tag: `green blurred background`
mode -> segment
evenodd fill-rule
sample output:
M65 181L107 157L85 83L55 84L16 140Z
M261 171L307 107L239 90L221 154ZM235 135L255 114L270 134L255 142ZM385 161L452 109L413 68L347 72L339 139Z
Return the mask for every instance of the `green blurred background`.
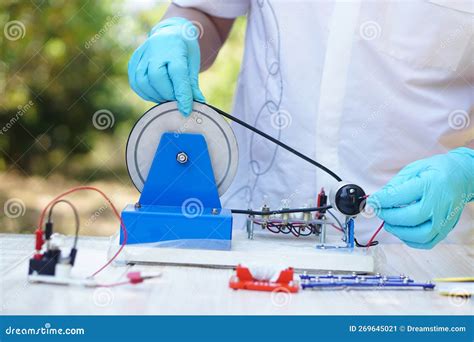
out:
M33 232L41 208L56 194L76 185L95 185L103 188L120 208L129 202L135 201L138 195L130 182L125 168L124 153L127 136L135 120L153 104L142 100L130 90L127 78L127 62L135 48L143 42L152 26L158 22L168 5L167 1L132 0L96 1L39 0L23 1L1 0L0 5L0 110L0 203L3 207L0 213L0 232ZM226 110L230 110L243 50L245 19L240 17L235 24L229 38L212 68L200 75L200 84L207 101ZM109 235L118 228L110 209L104 210L104 202L95 194L72 195L71 200L80 207L83 233L89 235ZM58 207L56 218L60 232L69 233L73 222L67 208ZM93 119L95 113L106 113L110 119L98 128Z

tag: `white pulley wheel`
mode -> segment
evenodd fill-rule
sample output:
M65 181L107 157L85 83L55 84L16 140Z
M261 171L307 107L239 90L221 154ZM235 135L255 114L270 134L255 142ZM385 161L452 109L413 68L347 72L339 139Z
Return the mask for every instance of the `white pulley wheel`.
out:
M186 118L179 112L176 102L168 102L156 106L147 111L135 124L129 136L126 149L126 162L129 175L136 188L141 192L147 177L162 135L166 132L172 132L177 134L188 133L198 133L203 135L207 144L219 195L223 195L232 182L237 170L238 160L238 147L234 133L227 121L213 109L202 103L194 102L192 113Z

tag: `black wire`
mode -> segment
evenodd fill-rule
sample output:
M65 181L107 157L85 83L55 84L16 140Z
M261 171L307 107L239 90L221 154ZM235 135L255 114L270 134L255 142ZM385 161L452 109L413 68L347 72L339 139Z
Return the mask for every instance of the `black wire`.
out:
M379 241L372 241L370 245L370 246L368 245L370 244L361 244L356 240L358 239L354 238L354 241L357 247L362 247L364 248L369 247L375 246L379 244Z
M326 210L332 208L331 204L325 206L318 207L304 208L284 209L268 211L262 211L247 209L249 210L239 209L231 209L231 212L234 214L259 215L259 216L263 215L267 215L280 214L291 213L312 212Z
M289 224L290 232L296 237L300 237L301 228L300 227L296 227L291 224Z
M267 230L268 230L273 233L277 234L281 232L281 231L280 227L272 225L273 224L267 224L266 226ZM277 231L275 231L269 228L272 227L273 227L277 229Z
M290 234L291 232L291 228L289 227L290 226L284 225L280 228L280 232L284 234Z
M51 221L53 209L58 203L65 203L69 205L73 211L75 219L76 230L75 231L75 236L73 246L73 248L76 248L78 240L79 230L80 224L79 215L77 209L70 201L63 199L62 199L53 203L50 208L48 214L47 222L51 224Z
M211 105L207 104L210 107L223 116L231 120L248 129L261 136L292 153L302 159L306 161L324 171L340 182L342 179L335 173L323 165L317 162L311 158L303 154L282 142L267 134L263 132L243 121Z

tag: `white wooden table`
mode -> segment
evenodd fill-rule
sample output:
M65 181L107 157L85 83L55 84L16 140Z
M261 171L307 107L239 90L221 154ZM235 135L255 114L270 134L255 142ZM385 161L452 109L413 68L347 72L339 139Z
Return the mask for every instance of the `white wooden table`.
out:
M433 314L460 315L473 314L473 300L460 301L439 295L436 291L401 291L383 290L361 291L302 291L293 295L246 291L233 291L227 287L232 270L163 266L126 266L109 268L98 278L105 283L120 281L129 270L140 270L149 272L162 271L162 278L136 285L128 285L120 287L94 289L70 286L58 286L42 284L30 284L26 281L27 267L33 244L33 235L0 234L0 304L1 314L39 314L43 315L80 314L117 314L121 315L148 314L301 314L331 315L336 314L368 315L375 314L404 315ZM425 281L437 277L460 276L474 276L474 252L472 246L464 245L442 244L431 250L414 250L400 244L390 244L377 247L377 271L386 274L406 274L419 281ZM79 251L75 271L77 275L87 276L106 260L108 239L81 237L79 244Z

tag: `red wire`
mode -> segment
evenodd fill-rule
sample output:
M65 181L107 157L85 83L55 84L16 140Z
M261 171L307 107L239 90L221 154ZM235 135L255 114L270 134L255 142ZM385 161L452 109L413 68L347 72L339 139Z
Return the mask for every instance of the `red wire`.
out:
M370 248L371 245L374 240L384 226L385 222L386 221L382 221L382 222L378 228L376 230L372 236L366 244L367 248ZM361 198L367 199L370 195L371 194L369 194L366 195Z
M382 223L380 225L369 240L367 244L367 248L370 248L371 244L374 240L375 238L379 233L383 227L385 222L383 220Z
M114 254L112 258L108 260L105 264L92 274L91 277L94 277L111 264L117 257L122 251L127 241L127 230L123 222L119 212L109 198L104 192L97 188L92 186L78 186L71 189L57 196L51 201L47 205L43 210L40 216L38 227L40 230L43 225L44 218L47 211L50 206L60 199L72 193L83 190L89 190L97 192L104 198L111 207L116 217L119 219L123 235L123 242L118 251Z
M135 285L141 283L146 280L155 279L161 277L161 275L156 275L158 276L147 276L143 277L141 276L138 278L136 278L134 279L139 281L134 281L133 279L129 279L121 282L118 282L106 284L98 284L94 286L97 287L104 287L108 288L109 287L113 287L131 284L131 285Z

